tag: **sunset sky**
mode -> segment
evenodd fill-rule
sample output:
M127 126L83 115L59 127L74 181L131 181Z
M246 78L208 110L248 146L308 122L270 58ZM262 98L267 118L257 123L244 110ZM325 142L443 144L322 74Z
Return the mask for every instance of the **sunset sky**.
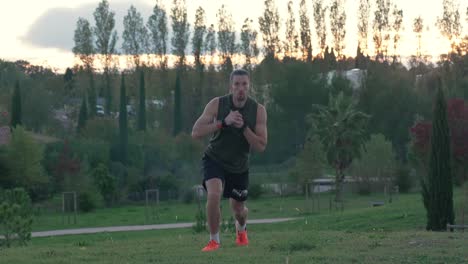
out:
M19 0L11 1L1 0L0 15L0 31L2 38L0 45L0 59L13 60L24 59L34 64L47 65L56 69L60 72L74 64L74 59L71 50L74 44L73 37L77 19L81 16L88 19L94 26L93 12L100 0L77 0L73 1L53 0ZM403 21L404 29L401 42L400 54L404 56L415 54L416 42L412 25L414 18L422 16L425 26L431 30L425 32L423 43L423 52L435 56L448 50L451 45L443 38L435 26L436 18L442 14L442 0L393 0L403 11ZM256 26L258 27L258 17L262 15L264 0L187 0L189 22L193 25L195 9L200 5L205 9L207 16L207 24L216 23L216 12L222 4L226 5L233 14L236 28L239 32L245 17L253 18ZM129 7L133 4L142 14L146 22L156 1L146 0L110 0L110 8L116 12L116 26L120 40L123 29L122 21ZM345 53L350 56L354 55L357 47L357 8L360 0L346 0L346 46ZM284 34L287 15L287 0L276 0L282 22L281 32ZM467 1L458 1L464 35L468 32L468 26L465 20ZM317 39L313 29L313 49L317 51ZM296 16L298 21L299 0L294 0ZM172 0L164 2L167 10L172 6ZM308 1L310 15L312 12L312 0ZM372 25L373 15L371 8L370 25ZM311 29L315 28L311 17ZM371 0L371 4L375 5L375 1ZM117 46L120 50L121 42ZM332 1L326 0L327 4ZM374 44L370 42L370 47Z

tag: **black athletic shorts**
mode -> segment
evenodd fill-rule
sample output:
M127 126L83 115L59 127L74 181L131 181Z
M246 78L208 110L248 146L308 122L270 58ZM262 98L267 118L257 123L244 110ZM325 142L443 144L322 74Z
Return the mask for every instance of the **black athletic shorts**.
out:
M205 182L210 179L214 178L218 178L222 180L223 184L223 198L232 198L238 201L242 202L247 200L248 193L249 175L249 171L241 173L232 173L227 171L218 163L209 157L205 154L202 159L203 182L203 186L206 190Z

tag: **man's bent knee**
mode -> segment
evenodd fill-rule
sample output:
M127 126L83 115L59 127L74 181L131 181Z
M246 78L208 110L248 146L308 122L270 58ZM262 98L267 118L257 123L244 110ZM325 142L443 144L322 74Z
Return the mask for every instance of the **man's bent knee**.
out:
M213 193L208 193L207 196L207 201L213 202L217 201L220 201L221 199L221 193L219 192L211 192Z
M216 197L217 196L221 196L222 190L222 183L221 179L217 178L214 178L207 180L205 183L208 199L210 196L214 196L215 199Z
M241 214L247 211L248 210L244 202L240 202L233 199L231 199L231 207L235 214Z

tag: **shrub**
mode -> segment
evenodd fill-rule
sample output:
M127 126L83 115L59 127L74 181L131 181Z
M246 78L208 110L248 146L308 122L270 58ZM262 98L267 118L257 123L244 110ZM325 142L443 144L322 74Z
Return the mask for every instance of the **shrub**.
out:
M90 212L96 209L98 201L96 195L88 191L86 191L84 192L79 194L78 201L79 210L86 213L86 212Z
M94 180L95 186L97 187L101 194L107 206L110 206L113 202L116 191L116 182L115 177L113 177L110 173L109 175L108 168L103 164L99 164L98 167L93 170L92 173Z
M201 206L199 208L195 216L196 221L193 227L194 231L198 233L206 231L206 228L207 222L205 213Z
M397 168L395 183L399 188L399 192L406 193L410 191L413 186L413 182L411 176L410 171L407 166L401 165Z
M253 184L249 187L248 192L249 198L253 199L254 200L260 198L260 197L263 193L263 190L261 185L259 184Z
M32 215L31 202L30 198L25 190L21 188L17 188L10 190L6 190L0 193L0 201L3 201L0 205L0 224L3 235L6 238L0 243L10 247L15 238L21 245L25 245L31 238L32 222Z
M189 189L184 190L183 194L182 199L185 204L191 204L195 199L195 194L193 190L188 188Z

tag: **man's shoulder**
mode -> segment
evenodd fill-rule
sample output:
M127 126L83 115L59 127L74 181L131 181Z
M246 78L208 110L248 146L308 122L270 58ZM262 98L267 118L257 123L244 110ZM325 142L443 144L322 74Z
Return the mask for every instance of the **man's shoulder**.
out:
M215 105L219 104L219 102L226 100L227 97L228 99L228 96L226 95L221 95L223 96L218 96L211 99L209 103L210 104L217 104Z
M259 104L256 99L250 96L248 96L248 102L249 100L251 104L258 105Z
M206 109L210 112L214 114L217 113L220 99L219 97L215 97L209 101L206 107Z
M266 107L262 104L258 103L257 106L257 108L262 110L266 110Z
M257 105L257 118L261 118L262 119L266 118L267 112L265 106L259 103Z
M220 97L215 97L211 99L208 103L208 105L218 104L218 103L220 99Z
M264 105L260 103L254 98L250 96L248 98L251 103L257 106L257 109L261 109L263 108L264 110L265 106Z

